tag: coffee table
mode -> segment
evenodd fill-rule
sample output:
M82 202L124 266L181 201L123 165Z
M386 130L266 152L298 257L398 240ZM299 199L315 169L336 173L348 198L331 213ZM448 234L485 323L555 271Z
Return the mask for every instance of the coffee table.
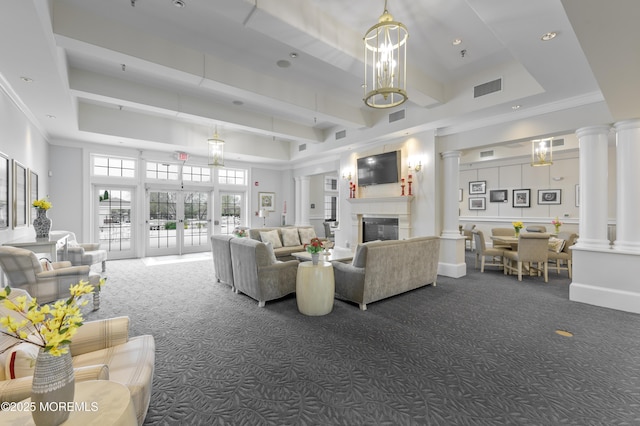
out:
M320 255L320 259L328 262L335 261L343 262L347 261L351 261L353 258L353 253L351 249L335 247L329 250L328 255L324 251ZM292 253L292 256L301 261L311 261L311 254L305 251L303 252L298 252Z

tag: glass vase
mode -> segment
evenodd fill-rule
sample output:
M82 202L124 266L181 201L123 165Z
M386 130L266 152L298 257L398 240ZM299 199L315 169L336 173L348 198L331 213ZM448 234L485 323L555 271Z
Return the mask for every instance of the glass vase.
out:
M75 381L71 355L69 351L65 354L58 356L54 356L40 348L36 361L32 384L31 400L34 404L32 414L33 421L38 426L58 426L67 420L70 413L67 409L68 404L73 402Z

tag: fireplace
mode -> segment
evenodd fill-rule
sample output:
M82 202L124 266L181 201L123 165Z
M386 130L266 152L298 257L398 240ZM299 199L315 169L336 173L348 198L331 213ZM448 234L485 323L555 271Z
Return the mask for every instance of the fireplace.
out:
M352 235L351 240L345 242L346 246L356 245L364 241L380 239L406 239L412 237L411 214L411 206L414 196L400 196L396 197L364 198L351 198L347 199L351 206L351 215ZM395 222L394 227L386 224L378 225L373 225L375 232L375 236L365 237L364 229L366 226L365 221L376 219L390 220ZM395 233L392 237L389 231L395 227ZM383 229L379 229L382 225Z
M362 222L362 236L363 242L378 240L398 240L398 218L367 217L363 217Z

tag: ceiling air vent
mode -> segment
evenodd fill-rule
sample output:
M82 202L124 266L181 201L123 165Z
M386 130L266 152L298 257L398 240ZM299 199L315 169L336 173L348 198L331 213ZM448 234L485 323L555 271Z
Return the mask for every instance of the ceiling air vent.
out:
M304 144L300 144L298 148L299 148L299 152L302 151L306 150L307 146L306 143Z
M552 146L554 147L557 147L564 146L564 139L562 138L558 139L554 139L552 142Z
M500 78L474 87L474 99L491 93L497 92L502 90L502 79Z
M335 133L335 139L338 140L346 137L346 130L342 130Z
M494 156L494 151L492 150L488 150L490 151L482 151L480 152L480 156L481 158L492 157Z
M403 109L389 114L389 123L392 123L396 121L401 120L405 118L405 110Z

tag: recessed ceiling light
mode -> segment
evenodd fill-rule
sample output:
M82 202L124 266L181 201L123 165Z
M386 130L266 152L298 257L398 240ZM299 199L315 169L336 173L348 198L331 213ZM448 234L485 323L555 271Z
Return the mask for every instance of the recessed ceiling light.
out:
M285 60L278 60L276 64L277 64L278 67L283 68L287 68L291 66L291 64L289 61Z
M47 114L46 117L50 119L56 119L56 116L55 115Z
M557 33L555 32L549 32L545 34L541 37L542 42L543 41L549 41L553 39L557 36Z
M297 59L298 55L296 52L291 52L289 55L290 57L295 59L296 57Z
M513 105L512 108L513 110L517 110L521 108L521 105Z
M23 82L28 83L32 83L34 80L31 78L25 76L21 76L20 78Z
M178 7L179 8L183 8L187 5L186 4L183 0L173 0L172 2L174 6Z
M461 44L462 42L462 40L458 38L457 38L452 41L452 45L457 46Z

